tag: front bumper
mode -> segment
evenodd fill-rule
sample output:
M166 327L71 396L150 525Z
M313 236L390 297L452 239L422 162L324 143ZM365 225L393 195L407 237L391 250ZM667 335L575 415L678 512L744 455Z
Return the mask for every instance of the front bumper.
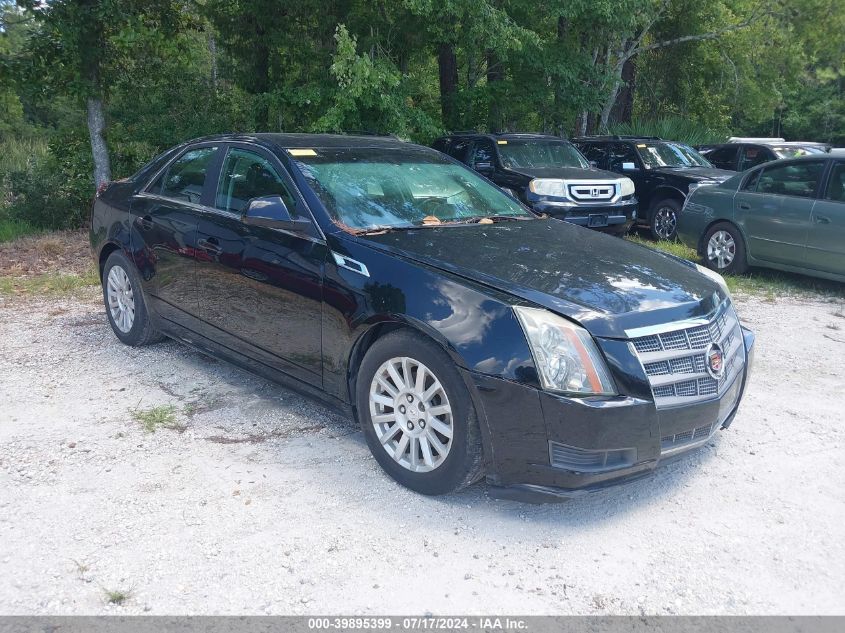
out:
M733 422L749 378L754 350L754 335L743 328L746 363L731 385L718 398L690 405L658 410L653 401L645 397L619 396L612 398L571 398L541 391L531 387L480 374L470 374L476 386L489 437L488 478L493 496L532 502L554 501L578 496L649 475L659 464L706 443L717 430L726 428Z
M528 202L534 211L581 226L615 234L626 234L637 219L638 203L635 198L609 203L577 203L540 199Z

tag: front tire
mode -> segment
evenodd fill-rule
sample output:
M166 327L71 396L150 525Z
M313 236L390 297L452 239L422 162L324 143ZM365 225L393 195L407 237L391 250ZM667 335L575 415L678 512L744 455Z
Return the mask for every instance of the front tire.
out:
M120 341L129 346L141 346L160 341L164 338L152 325L141 286L140 278L135 267L121 251L115 251L107 258L103 271L102 282L104 302L107 316L113 331Z
M742 236L735 225L725 222L721 222L712 226L706 234L703 243L703 253L706 266L711 269L722 274L743 274L748 268L745 246Z
M421 494L434 495L449 493L464 488L482 477L482 454L480 434L475 410L466 386L454 363L442 349L431 341L411 331L399 330L378 339L368 351L361 364L356 383L356 398L358 418L372 454L384 471L399 483Z
M655 203L649 224L652 236L657 240L674 240L677 234L677 227L678 217L682 206L680 202L674 199L668 198Z

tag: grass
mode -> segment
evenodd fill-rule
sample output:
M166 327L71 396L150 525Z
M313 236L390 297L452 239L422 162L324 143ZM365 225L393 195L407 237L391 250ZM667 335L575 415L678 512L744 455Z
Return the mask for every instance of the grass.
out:
M106 599L109 604L121 605L131 597L131 591L118 589L116 590L112 590L104 589Z
M0 243L7 242L26 236L36 234L40 232L37 228L22 220L10 219L2 219L0 222Z
M150 433L154 433L157 429L162 428L174 430L184 430L184 426L177 422L176 413L176 407L172 405L162 405L143 410L138 409L132 410L132 418L141 425L144 430Z
M791 273L767 269L753 268L744 275L725 275L726 282L732 294L740 296L751 296L774 302L781 297L805 297L833 299L840 300L845 298L845 285L837 282ZM679 242L657 241L646 239L636 234L631 234L626 239L649 248L662 251L698 263L702 263L701 259L693 249Z
M0 295L53 297L74 292L80 289L98 285L99 279L97 271L92 267L88 273L83 275L54 272L44 273L32 276L0 276Z

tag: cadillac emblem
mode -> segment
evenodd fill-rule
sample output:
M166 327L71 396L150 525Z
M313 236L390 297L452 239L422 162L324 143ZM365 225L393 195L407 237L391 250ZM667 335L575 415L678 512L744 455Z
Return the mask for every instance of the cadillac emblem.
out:
M724 354L720 345L716 343L712 343L707 349L705 355L706 368L709 375L719 381L724 375L725 371Z

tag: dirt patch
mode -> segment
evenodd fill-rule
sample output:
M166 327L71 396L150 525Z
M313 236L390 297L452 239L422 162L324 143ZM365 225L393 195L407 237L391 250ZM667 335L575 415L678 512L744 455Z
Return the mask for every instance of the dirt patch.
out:
M59 231L41 235L24 237L10 242L0 244L0 276L29 277L51 273L82 276L88 274L93 266L87 229L69 231Z

